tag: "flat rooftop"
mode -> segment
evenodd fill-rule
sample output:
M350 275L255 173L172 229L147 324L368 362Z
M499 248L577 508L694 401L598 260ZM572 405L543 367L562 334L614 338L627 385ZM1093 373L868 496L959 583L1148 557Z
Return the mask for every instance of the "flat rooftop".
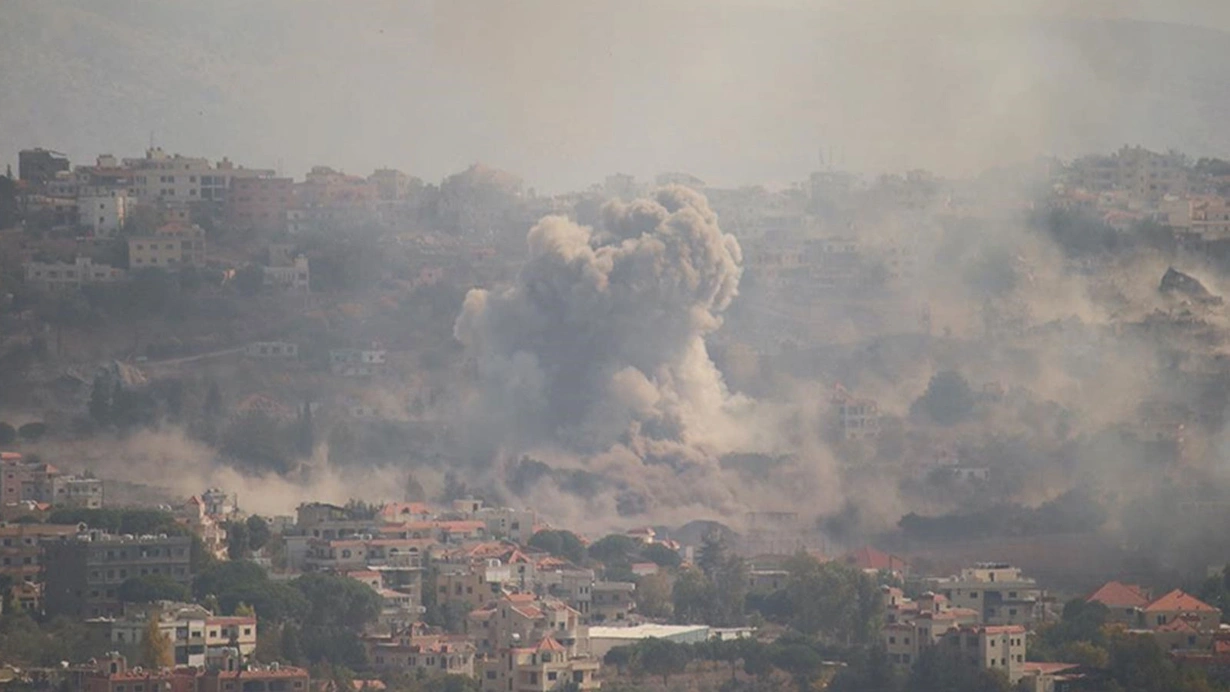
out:
M667 638L687 634L702 632L708 633L710 627L702 625L667 625L647 623L639 625L624 627L590 626L589 631L590 638L639 640L649 638Z

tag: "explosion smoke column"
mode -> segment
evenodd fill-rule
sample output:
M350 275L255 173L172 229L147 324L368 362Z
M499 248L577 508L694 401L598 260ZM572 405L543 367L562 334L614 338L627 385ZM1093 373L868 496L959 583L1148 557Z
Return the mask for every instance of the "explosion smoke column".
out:
M521 453L547 447L592 460L591 467L603 464L600 458L632 458L647 466L664 465L675 473L710 462L725 446L722 433L731 414L746 401L730 395L706 350L704 338L723 323L721 315L735 297L741 272L741 249L733 236L723 233L703 196L685 187L661 188L651 199L606 204L600 227L594 230L557 215L544 218L527 234L529 256L514 285L502 291L471 290L456 323L455 334L476 364L481 393L474 412L497 447Z

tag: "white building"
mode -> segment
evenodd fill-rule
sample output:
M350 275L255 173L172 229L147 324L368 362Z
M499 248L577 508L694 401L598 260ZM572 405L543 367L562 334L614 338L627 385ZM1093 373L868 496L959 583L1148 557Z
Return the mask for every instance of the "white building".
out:
M335 374L348 377L367 377L378 373L387 362L387 351L379 348L365 349L345 348L330 350L330 370Z
M35 261L27 262L23 265L26 282L48 290L74 288L78 288L83 285L110 282L122 279L124 275L124 270L101 264L95 264L91 258L78 256L73 263L52 262L48 263Z
M711 627L704 625L676 625L643 624L635 626L619 627L591 626L589 630L590 644L590 653L599 660L612 648L634 645L644 640L652 638L687 644L707 641L711 635Z
M103 483L102 479L68 475L70 476L55 476L51 478L51 505L59 507L78 507L92 509L97 509L103 507Z
M111 190L109 191L94 191L90 194L79 196L77 202L79 225L88 229L94 237L105 238L114 237L123 227L126 219L129 199L126 192L122 190Z
M274 342L255 342L248 345L245 349L245 355L251 358L266 359L293 359L298 357L298 348L297 344L286 342L272 341Z
M214 167L206 158L169 155L160 148L150 148L143 159L126 158L123 162L124 166L133 170L132 182L137 198L143 203L166 202L221 202L225 200L231 178L237 177L273 177L277 171L237 167L225 158Z
M308 293L310 289L310 267L308 259L300 254L289 264L263 267L265 285L299 293Z

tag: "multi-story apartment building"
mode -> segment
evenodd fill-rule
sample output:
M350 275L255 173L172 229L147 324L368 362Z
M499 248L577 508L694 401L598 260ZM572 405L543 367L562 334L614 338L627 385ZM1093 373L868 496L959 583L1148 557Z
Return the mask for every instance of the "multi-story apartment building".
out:
M89 625L104 627L106 639L120 651L137 651L146 634L150 618L157 618L159 629L171 646L175 664L180 665L204 666L206 662L206 621L210 614L208 610L200 606L180 603L160 602L151 604L129 604L122 615L112 618L97 618L87 621Z
M271 264L262 268L264 276L264 284L269 287L297 293L310 293L310 263L306 256L299 255L285 263Z
M90 257L77 256L72 263L30 261L23 264L25 280L28 284L46 290L70 289L75 290L84 285L114 282L126 276L124 270L107 265L94 263Z
M463 636L447 635L429 631L421 625L415 624L386 635L365 637L364 645L373 668L383 671L398 671L414 674L421 672L426 673L453 674L473 677L475 673L475 647L471 638Z
M381 373L387 362L387 350L374 345L369 349L350 348L334 349L329 351L330 369L333 374L348 377L369 377Z
M206 257L206 246L204 230L198 226L179 222L171 222L159 227L152 236L132 237L128 239L129 255L129 267L134 270L150 267L168 269L176 269L184 265L200 267L204 266Z
M182 666L163 669L150 669L139 667L129 667L126 658L116 652L96 662L96 667L79 675L77 684L69 686L79 692L309 692L311 679L305 669L271 663L267 665L243 665L239 657L234 655L220 657L216 663L208 663L206 668Z
M129 206L129 199L125 190L119 189L92 190L89 194L79 194L77 198L78 220L80 226L89 230L90 235L99 238L112 238L124 227Z
M45 609L49 615L62 614L78 617L112 616L123 612L117 593L120 585L130 578L151 575L164 575L180 583L189 584L192 578L189 557L191 541L188 536L149 536L113 535L97 530L89 530L69 540L45 544Z
M123 160L124 167L131 170L133 194L143 203L168 202L207 202L222 203L226 201L231 183L234 179L267 178L276 175L274 170L237 168L229 159L224 158L214 166L205 158L166 154L161 148L150 148L144 158L127 158Z
M81 527L76 525L24 524L0 524L0 574L12 579L12 593L15 605L22 610L37 612L41 610L43 581L43 543L69 540L78 534Z
M528 509L521 510L508 508L482 507L472 515L474 519L486 522L487 530L490 535L508 539L517 543L524 544L533 536L537 522L535 511Z
M230 223L238 228L277 231L285 230L287 223L287 211L293 206L293 194L294 184L292 178L266 177L237 177L231 180L226 200L226 215Z
M943 595L955 606L969 608L980 613L980 622L993 625L1030 624L1043 619L1046 615L1042 600L1045 593L1033 579L1022 576L1020 569L1004 563L981 563L972 568L963 569L959 576L930 580L929 585L935 592Z
M104 485L101 479L88 476L64 475L55 475L50 478L50 491L49 500L52 505L59 507L76 507L92 509L97 509L103 507L104 497Z
M59 474L59 470L50 464L33 459L26 459L18 454L9 454L0 463L0 501L5 505L23 501L49 502L51 479Z
M561 644L548 635L530 646L513 647L501 650L498 654L480 661L482 676L480 680L482 692L549 692L569 685L578 690L599 690L602 684L596 677L601 665L596 658L570 658Z
M842 438L848 440L871 439L877 437L880 431L880 413L877 402L872 399L855 397L839 386L832 398L832 402L836 410L838 427Z
M592 622L610 623L627 621L635 607L635 600L634 595L636 584L629 582L620 582L600 581L593 584L591 610L588 620Z
M65 154L41 148L34 148L20 151L18 155L18 175L19 179L36 186L44 185L56 177L57 173L70 171L70 162Z

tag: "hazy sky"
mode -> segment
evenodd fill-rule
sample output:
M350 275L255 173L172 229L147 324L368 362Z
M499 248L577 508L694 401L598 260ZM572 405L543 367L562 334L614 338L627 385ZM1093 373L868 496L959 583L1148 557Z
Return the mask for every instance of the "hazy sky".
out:
M952 0L827 2L733 0L462 2L280 0L165 3L147 0L6 1L0 9L0 135L9 161L22 146L47 145L87 161L101 151L136 156L152 137L166 149L274 167L299 177L312 164L327 163L360 173L388 164L434 181L477 160L505 167L552 191L585 184L617 170L644 176L678 168L722 184L799 179L818 165L821 150L862 171L922 166L957 173L1038 153L1067 154L1129 142L1226 152L1230 142L1222 127L1230 62L1230 37L1207 30L1152 24L1076 22L1092 18L1174 22L1216 30L1230 29L1230 3L1150 1L1042 2Z

